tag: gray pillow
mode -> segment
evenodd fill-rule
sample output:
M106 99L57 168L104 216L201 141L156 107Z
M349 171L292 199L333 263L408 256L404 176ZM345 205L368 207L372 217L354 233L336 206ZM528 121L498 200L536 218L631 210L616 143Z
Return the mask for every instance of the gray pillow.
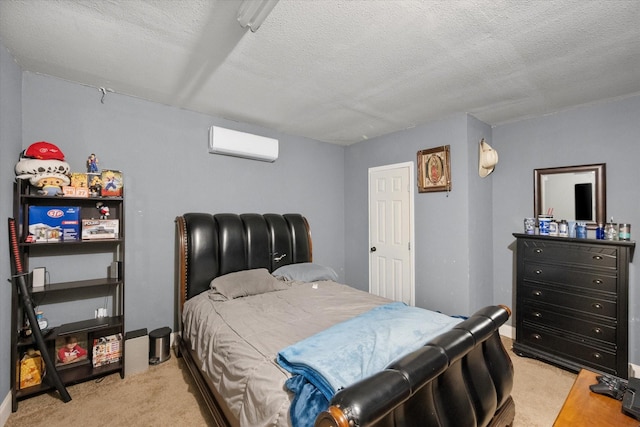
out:
M274 277L283 277L288 280L293 280L298 281L309 282L326 280L337 281L338 277L336 273L332 268L312 263L299 263L295 264L290 264L279 268L272 273Z
M222 295L230 299L259 294L280 290L289 289L288 285L272 276L267 269L263 268L236 272L217 277L211 281L210 287Z

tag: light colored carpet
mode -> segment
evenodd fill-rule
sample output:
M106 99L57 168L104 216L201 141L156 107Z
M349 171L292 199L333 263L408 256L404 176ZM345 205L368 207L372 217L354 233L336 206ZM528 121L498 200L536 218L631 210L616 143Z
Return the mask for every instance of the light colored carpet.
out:
M195 385L191 379L183 359L178 359L172 352L172 357L161 364L149 367L148 371L131 375L121 379L119 374L114 374L104 377L101 382L91 381L67 387L72 399L69 403L64 403L60 400L57 393L45 394L20 401L18 405L18 411L10 415L5 427L23 427L114 426L140 427L145 426L202 426L213 425L212 419L208 413Z
M28 399L19 402L18 411L9 417L6 427L67 427L71 425L140 427L145 426L167 426L186 425L194 427L212 425L212 421L182 360L173 355L168 361L156 366L150 366L148 371L129 376L123 379L117 374L111 375L98 382L92 381L68 387L73 400L65 404L57 397L57 393L45 394ZM512 394L516 407L515 427L551 427L576 377L574 374L532 359L517 357L511 350L512 340L503 337L503 342L513 360L515 372L514 388Z
M572 373L540 361L515 355L512 350L512 340L503 337L502 341L512 360L514 367L514 385L512 393L516 408L514 427L551 427L555 420L578 374Z

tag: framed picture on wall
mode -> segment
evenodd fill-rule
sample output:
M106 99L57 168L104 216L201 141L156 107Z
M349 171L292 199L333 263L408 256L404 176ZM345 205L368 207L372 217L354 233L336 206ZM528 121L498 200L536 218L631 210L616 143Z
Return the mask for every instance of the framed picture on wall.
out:
M451 191L450 149L450 145L447 145L434 148L418 151L417 155L418 171L418 188L420 193L426 192Z

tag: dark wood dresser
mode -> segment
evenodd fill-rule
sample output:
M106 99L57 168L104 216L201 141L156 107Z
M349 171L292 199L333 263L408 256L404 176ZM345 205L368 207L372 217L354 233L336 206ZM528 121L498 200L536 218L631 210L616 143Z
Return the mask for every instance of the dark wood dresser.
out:
M517 240L516 339L513 346L516 354L540 359L575 372L585 367L624 378L628 378L628 276L629 264L632 260L635 242L568 238L521 234L513 233Z

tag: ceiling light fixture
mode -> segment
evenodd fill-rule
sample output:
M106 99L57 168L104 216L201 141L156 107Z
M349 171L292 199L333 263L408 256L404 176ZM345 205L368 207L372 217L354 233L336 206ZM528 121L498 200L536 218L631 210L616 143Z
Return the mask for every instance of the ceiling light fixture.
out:
M238 10L237 19L240 24L243 28L249 27L255 33L278 2L278 0L243 0Z

